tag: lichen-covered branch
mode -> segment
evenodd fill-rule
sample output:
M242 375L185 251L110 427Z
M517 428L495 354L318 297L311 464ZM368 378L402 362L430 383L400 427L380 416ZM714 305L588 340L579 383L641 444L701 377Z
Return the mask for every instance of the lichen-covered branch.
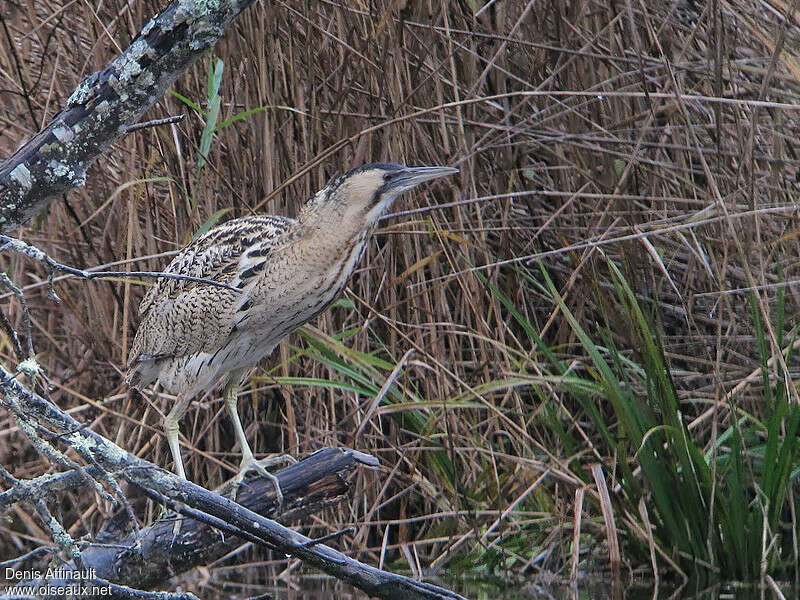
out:
M99 470L94 467L87 467L83 471L75 470L52 474L45 474L32 479L20 480L16 484L0 494L0 517L16 503L30 501L36 498L45 497L52 497L62 492L68 491L86 485L86 477L98 478L102 475Z
M139 118L194 61L215 44L233 21L253 0L176 0L144 26L128 48L102 70L91 75L78 85L49 125L0 165L0 232L7 233L16 229L44 209L52 198L84 183L87 169L114 141L129 131Z

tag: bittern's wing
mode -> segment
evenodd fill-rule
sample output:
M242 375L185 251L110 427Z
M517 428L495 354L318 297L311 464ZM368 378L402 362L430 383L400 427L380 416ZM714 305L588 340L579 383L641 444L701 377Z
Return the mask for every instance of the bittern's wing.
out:
M134 378L137 364L202 352L213 352L220 348L232 331L234 324L234 308L242 302L242 293L217 286L188 281L161 278L146 294L139 307L141 321L132 345L128 370L128 379ZM246 265L253 256L268 260L268 254L286 238L286 233L296 221L287 218L270 216L253 216L233 220L215 228L194 240L178 253L163 271L208 279L239 287L243 280L242 265Z

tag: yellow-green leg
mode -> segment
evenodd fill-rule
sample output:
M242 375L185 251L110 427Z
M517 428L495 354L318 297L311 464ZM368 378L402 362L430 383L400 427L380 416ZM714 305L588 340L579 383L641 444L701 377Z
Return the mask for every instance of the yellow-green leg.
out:
M174 470L181 478L186 479L179 446L179 422L189 405L191 399L179 395L175 405L165 418L163 424L168 444L172 454L174 462Z
M172 454L174 463L174 470L179 477L186 479L185 473L179 447L179 422L186 411L191 400L192 399L179 395L176 403L165 418L163 424L167 439L168 444ZM180 532L182 517L176 514L176 520L173 529L173 542Z
M234 425L236 437L242 452L242 458L238 474L234 480L237 485L237 490L234 494L234 501L238 492L238 485L242 483L247 473L254 470L272 482L276 491L276 497L279 509L283 508L283 496L278 478L265 468L281 464L292 464L297 461L289 455L278 456L256 461L245 435L238 413L237 405L239 377L231 377L225 387L224 394L224 399L226 410Z

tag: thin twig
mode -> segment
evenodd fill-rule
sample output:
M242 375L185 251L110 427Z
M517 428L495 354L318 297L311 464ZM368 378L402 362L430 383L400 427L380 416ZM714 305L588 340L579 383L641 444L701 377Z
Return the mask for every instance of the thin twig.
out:
M19 482L9 489L0 493L0 515L16 503L23 502L31 497L42 496L52 496L62 492L86 485L86 477L92 477L99 476L100 471L95 467L88 467L84 469L52 474L46 474L31 479L17 480Z
M25 360L25 356L21 341L17 332L12 325L4 311L0 310L0 327L8 337L12 344L15 355L18 362L21 362Z
M97 480L90 477L83 468L57 449L49 442L42 438L40 432L45 429L37 422L28 418L24 411L13 398L8 398L7 403L13 418L20 430L26 435L37 452L53 463L72 470L83 475L84 481L91 486L103 499L113 503L113 499L105 491ZM24 499L32 502L34 497L30 496ZM47 432L48 437L52 437L52 433Z
M39 546L31 551L12 559L6 561L0 562L0 568L6 567L12 565L23 562L41 554L52 554L58 551L58 547L48 546Z
M22 254L45 265L50 271L50 277L54 271L65 272L81 278L90 280L97 279L127 277L151 277L181 280L210 285L227 289L238 292L242 290L224 283L204 278L174 273L141 271L110 271L94 272L73 267L57 262L39 249L20 240L4 235L0 235L0 251L9 250ZM53 293L54 299L58 299Z
M302 545L304 547L310 547L318 544L325 543L329 541L333 540L346 534L351 534L356 531L355 527L349 527L344 529L343 529L321 537L310 540Z
M182 121L186 116L182 114L163 118L137 123L124 128L124 132L128 133L146 128L159 126L173 124Z
M0 272L0 284L10 290L19 301L23 314L24 341L27 352L27 359L33 359L35 356L32 339L32 325L29 310L23 293L8 277L5 273Z
M41 497L35 497L28 500L34 508L39 517L42 524L49 532L51 537L56 543L69 557L77 562L80 561L80 552L75 541L69 534L64 527L52 514ZM0 476L6 484L13 486L19 485L20 481L4 468L0 467Z

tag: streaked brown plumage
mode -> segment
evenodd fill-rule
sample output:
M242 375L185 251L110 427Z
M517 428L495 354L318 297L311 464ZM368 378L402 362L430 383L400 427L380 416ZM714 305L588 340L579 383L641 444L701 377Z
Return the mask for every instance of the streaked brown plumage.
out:
M157 380L166 390L178 397L164 424L178 474L185 477L178 445L178 422L193 397L219 383L224 384L226 408L233 421L243 455L239 477L252 468L275 481L279 501L282 497L276 479L265 470L266 461L256 462L244 435L236 407L236 390L248 370L271 352L283 337L323 311L340 293L362 256L368 237L397 196L427 180L457 172L449 167L405 167L397 164L375 163L361 166L335 178L309 200L296 219L272 216L255 216L236 219L215 228L191 242L168 265L164 271L200 277L227 284L237 290L182 280L160 279L145 296L139 308L141 321L131 349L131 359L126 378L133 387L141 388Z

